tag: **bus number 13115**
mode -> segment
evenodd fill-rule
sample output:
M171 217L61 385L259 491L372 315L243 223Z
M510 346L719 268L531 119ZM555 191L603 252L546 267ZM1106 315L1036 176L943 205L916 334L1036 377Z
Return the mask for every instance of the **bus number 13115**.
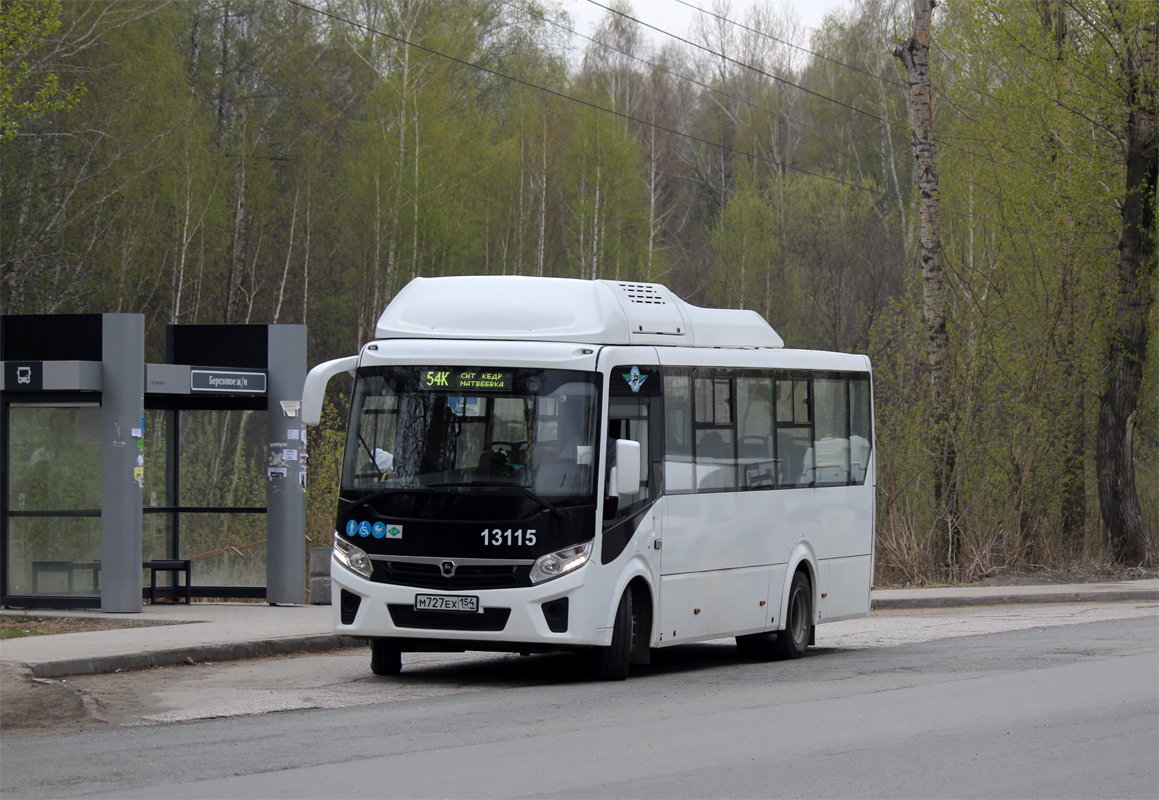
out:
M508 528L505 532L499 529L484 529L481 533L484 545L505 545L533 546L536 542L535 529L528 529L525 533L524 529L513 530Z

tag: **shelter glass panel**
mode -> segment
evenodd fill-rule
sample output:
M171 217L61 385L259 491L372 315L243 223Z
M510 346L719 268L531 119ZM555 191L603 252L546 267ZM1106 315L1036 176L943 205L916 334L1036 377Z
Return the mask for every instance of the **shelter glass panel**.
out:
M180 414L179 477L179 506L224 508L235 507L264 508L265 502L267 461L269 457L267 439L267 415L265 411L241 410L182 410ZM301 456L291 442L286 449L292 450L295 459Z
M8 595L91 596L99 594L101 477L100 406L95 404L38 406L13 404L9 409L9 452L7 586Z
M192 560L192 581L194 586L228 587L232 586L261 587L266 586L266 518L264 514L252 513L182 513L181 520L180 558Z

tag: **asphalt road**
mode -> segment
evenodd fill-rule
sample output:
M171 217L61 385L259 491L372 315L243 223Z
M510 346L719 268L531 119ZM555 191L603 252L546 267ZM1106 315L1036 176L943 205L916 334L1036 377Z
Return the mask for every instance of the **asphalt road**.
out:
M662 650L655 663L621 684L588 683L577 660L568 656L518 657L477 655L415 659L397 679L366 677L365 653L306 657L296 663L313 673L333 667L314 687L349 696L348 706L46 736L4 738L0 790L5 798L96 795L123 797L500 797L528 795L574 797L1156 797L1159 793L1159 634L1154 605L1111 605L1117 613L1081 613L1072 607L1044 620L1031 611L878 615L819 637L819 648L803 661L766 663L740 661L726 642Z

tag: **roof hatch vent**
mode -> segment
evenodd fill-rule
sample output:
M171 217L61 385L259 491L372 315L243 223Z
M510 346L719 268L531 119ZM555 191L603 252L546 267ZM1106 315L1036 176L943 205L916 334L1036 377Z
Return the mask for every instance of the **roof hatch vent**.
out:
M659 291L652 284L626 283L622 282L618 284L630 302L637 304L660 305L667 305L666 301Z

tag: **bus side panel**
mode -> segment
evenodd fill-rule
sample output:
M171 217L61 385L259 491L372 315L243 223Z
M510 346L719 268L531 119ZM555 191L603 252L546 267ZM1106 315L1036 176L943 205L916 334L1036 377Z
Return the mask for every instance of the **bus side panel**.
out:
M787 561L798 542L809 539L819 528L819 512L815 505L816 489L801 489L666 495L667 518L664 526L661 593L663 644L668 644L677 630L676 639L683 640L777 629L780 619L776 619L786 577Z
M769 568L768 587L768 593L769 601L763 609L763 631L774 631L778 629L779 603L779 599L784 595L787 570L787 563L773 565Z
M689 628L692 612L692 599L696 574L682 574L662 576L660 588L660 624L658 644L663 645L687 639L690 635Z
M661 644L715 638L720 636L759 632L767 629L766 616L771 568L763 566L664 576L661 582Z
M699 574L694 582L692 620L690 629L691 635L698 638L721 635L764 631L764 609L767 605L769 578L769 568L763 566L738 569L713 571Z
M824 609L820 622L832 622L851 618L868 616L869 610L872 561L869 555L830 559L820 563L825 567L823 574L827 573L827 579L823 585L828 586Z
M662 573L666 575L785 563L795 543L803 537L810 537L818 526L817 513L813 505L814 489L735 492L714 492L699 494L670 494L665 497L667 516L664 525Z
M859 486L821 487L816 490L816 506L812 512L815 522L813 530L801 533L810 539L818 558L823 559L868 555L873 551L873 485L866 484Z
M755 565L786 564L794 546L801 538L812 540L819 527L816 490L812 488L797 488L793 489L745 491L734 495L742 525L732 535L746 539L746 549L752 552L754 559L743 565Z
M817 525L811 540L819 562L818 622L825 622L867 615L869 608L869 588L872 576L874 486L868 484L859 486L817 488Z

